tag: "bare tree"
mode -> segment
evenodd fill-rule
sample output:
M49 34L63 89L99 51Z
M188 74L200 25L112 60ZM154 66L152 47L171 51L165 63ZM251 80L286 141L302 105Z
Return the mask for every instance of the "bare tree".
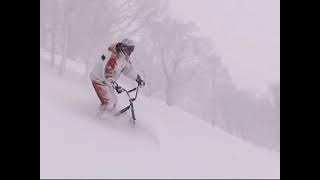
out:
M280 84L276 83L276 84L271 85L270 89L271 89L273 105L275 119L274 124L276 130L276 134L278 138L278 146L280 146Z
M61 75L65 72L67 60L67 57L69 48L69 44L71 40L70 35L71 21L72 15L78 6L76 3L78 3L74 0L66 0L68 1L63 1L62 8L63 13L62 14L62 40L63 38L62 44L62 48L61 52L62 54L62 58L60 62L60 66L59 73Z
M162 68L166 82L165 92L166 96L166 101L168 105L172 105L174 100L174 93L173 93L175 86L175 76L180 64L185 61L192 60L193 56L187 55L185 52L187 48L191 45L191 39L189 34L193 32L196 27L194 24L186 24L180 23L173 19L167 17L167 18L161 21L155 21L150 23L149 26L150 37L154 43L154 49L157 49Z
M58 1L54 0L49 1L53 4L51 4L52 13L51 18L52 18L52 22L50 30L51 36L51 67L54 67L55 63L56 44L56 37L57 21L56 17L57 13L57 2Z
M46 44L48 40L47 41L48 31L49 30L48 25L50 22L50 5L50 1L48 0L44 0L40 1L40 45L42 48L46 48Z
M105 51L112 41L118 40L128 36L133 37L141 37L143 32L144 27L147 21L157 16L164 6L157 7L157 5L167 1L165 0L160 0L156 3L145 0L131 0L115 1L107 0L103 1L83 0L73 1L75 0L62 0L58 2L61 6L62 16L59 23L62 27L61 31L58 35L60 40L62 38L61 47L62 60L60 64L60 73L62 74L65 68L67 55L68 56L80 57L85 63L87 75L92 60L98 57L98 52L99 54L102 48ZM56 47L53 44L52 47Z
M210 79L208 83L209 88L211 92L208 95L209 106L207 107L207 111L210 112L209 116L211 119L211 123L213 126L216 122L218 117L218 104L219 106L218 99L219 101L217 90L217 78L218 78L220 74L219 74L222 68L222 63L220 57L219 57L215 54L213 54L208 57L209 62L208 63L208 64L210 68L210 72L208 74L210 75Z

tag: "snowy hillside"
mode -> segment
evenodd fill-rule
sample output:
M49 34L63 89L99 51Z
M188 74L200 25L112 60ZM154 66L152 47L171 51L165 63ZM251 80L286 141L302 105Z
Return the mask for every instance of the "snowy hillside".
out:
M108 120L97 120L96 115L99 102L89 81L85 78L68 73L61 77L49 67L48 60L41 58L41 91L40 95L41 115L41 155L41 178L280 178L280 154L258 147L232 136L217 128L212 127L204 122L176 107L169 107L163 102L140 95L135 103L135 109L137 116L137 128L131 128L125 119ZM128 103L125 94L121 94L119 98L119 109ZM125 84L128 89L132 84Z

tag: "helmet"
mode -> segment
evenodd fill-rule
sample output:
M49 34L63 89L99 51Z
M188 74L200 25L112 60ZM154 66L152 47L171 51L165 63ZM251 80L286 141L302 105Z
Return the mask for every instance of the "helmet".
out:
M134 48L133 41L129 39L126 38L124 39L116 45L116 48L118 52L123 52L126 56L130 56L130 55L134 50Z
M126 38L122 40L121 43L127 46L134 46L133 41L127 38Z

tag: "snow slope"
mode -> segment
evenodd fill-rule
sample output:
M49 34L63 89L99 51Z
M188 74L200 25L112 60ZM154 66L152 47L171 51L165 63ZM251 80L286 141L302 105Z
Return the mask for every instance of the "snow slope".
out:
M49 68L48 62L42 59L40 73L41 77L40 102L41 107L40 152L40 178L280 178L280 154L253 145L226 133L218 128L213 127L176 107L168 107L163 102L140 95L135 103L135 110L137 114L137 128L131 128L125 119L109 120L111 119L97 120L96 114L99 103L94 91L89 81L83 77L78 76L68 73L63 78L58 76L56 72ZM126 96L122 93L119 97L119 107L123 107L127 102ZM127 87L133 85L127 82Z

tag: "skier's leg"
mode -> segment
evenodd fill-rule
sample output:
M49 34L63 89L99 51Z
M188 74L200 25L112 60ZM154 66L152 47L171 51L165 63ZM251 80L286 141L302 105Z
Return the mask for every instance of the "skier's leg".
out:
M107 95L105 91L105 88L102 86L105 86L94 81L92 81L93 86L99 99L101 103L102 104L106 104L108 103L108 99L106 95Z
M117 98L117 97L113 88L109 87L108 89L109 99L109 104L108 109L114 112L118 101Z
M107 95L108 99L108 103L103 105L102 106L104 110L100 116L100 120L101 118L106 119L112 118L115 115L116 111L115 113L115 108L117 104L117 97L115 93L113 88L109 86L105 86L105 91L108 96Z
M99 106L98 116L100 116L109 109L109 92L108 94L109 88L106 86L93 81L92 83L98 97L101 103L100 108Z

